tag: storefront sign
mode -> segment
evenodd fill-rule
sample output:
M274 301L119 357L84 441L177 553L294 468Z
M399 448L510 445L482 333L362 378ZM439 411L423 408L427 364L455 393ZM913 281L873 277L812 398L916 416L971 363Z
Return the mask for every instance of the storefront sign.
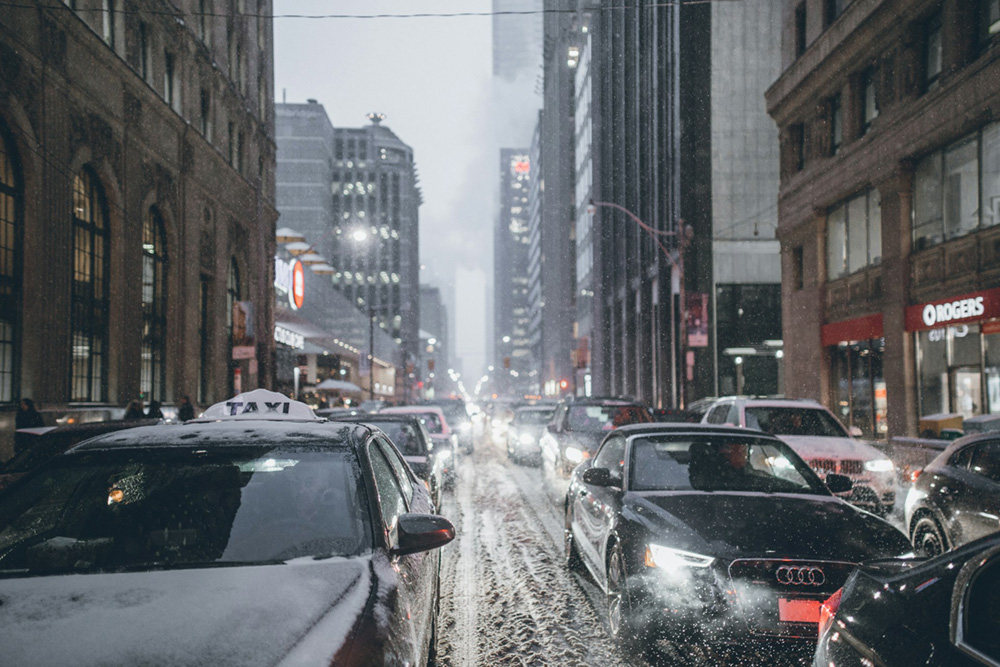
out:
M295 349L304 349L305 337L301 334L292 331L275 324L274 331L274 340L279 343L286 345Z
M297 260L289 262L275 256L275 275L274 286L280 293L288 295L289 304L294 311L301 308L304 302L304 271L302 263Z
M823 325L821 332L822 344L826 347L836 345L843 342L860 341L879 338L883 337L883 318L881 313L874 314L848 320Z
M953 324L974 322L1000 316L1000 289L961 295L954 298L907 307L905 318L907 331L920 331Z

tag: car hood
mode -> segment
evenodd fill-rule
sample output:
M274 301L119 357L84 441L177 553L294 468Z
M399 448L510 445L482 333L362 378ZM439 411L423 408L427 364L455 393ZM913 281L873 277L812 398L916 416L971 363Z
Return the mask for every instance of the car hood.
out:
M65 575L0 580L0 644L5 664L58 665L160 664L181 665L229 665L233 666L327 664L347 638L358 616L363 613L371 584L370 556L347 559L297 559L282 565L272 565L130 573Z
M848 437L778 435L777 437L786 443L805 460L816 458L849 459L870 460L888 458L885 454L871 445L863 441Z
M679 540L677 547L723 558L752 557L780 557L858 562L870 559L897 556L909 552L911 548L905 536L887 522L833 497L796 494L730 493L726 492L665 492L661 493L630 493L627 500L653 536L663 535L669 545Z

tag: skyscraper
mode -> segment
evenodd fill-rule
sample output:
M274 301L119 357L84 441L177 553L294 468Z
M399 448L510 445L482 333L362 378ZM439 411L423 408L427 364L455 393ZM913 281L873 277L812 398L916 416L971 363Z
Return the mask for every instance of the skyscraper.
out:
M493 0L493 75L510 80L523 76L534 76L539 72L542 56L542 15L543 0Z

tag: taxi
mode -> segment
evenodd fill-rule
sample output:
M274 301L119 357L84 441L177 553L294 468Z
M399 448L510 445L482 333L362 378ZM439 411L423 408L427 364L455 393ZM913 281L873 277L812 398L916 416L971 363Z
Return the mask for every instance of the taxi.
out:
M430 495L381 430L360 424L332 424L317 417L307 405L259 388L211 406L200 418L181 425L146 426L103 435L81 443L15 483L0 500L0 643L7 664L56 665L158 664L321 665L424 665L434 659L440 547L454 539L454 526L434 512Z

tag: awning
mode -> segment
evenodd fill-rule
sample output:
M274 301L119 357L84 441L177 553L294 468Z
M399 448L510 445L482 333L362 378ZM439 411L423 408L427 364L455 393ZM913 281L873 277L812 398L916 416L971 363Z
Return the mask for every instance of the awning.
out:
M320 390L334 390L356 392L360 392L362 391L360 387L352 383L346 381L331 379L327 379L316 385L315 389Z

